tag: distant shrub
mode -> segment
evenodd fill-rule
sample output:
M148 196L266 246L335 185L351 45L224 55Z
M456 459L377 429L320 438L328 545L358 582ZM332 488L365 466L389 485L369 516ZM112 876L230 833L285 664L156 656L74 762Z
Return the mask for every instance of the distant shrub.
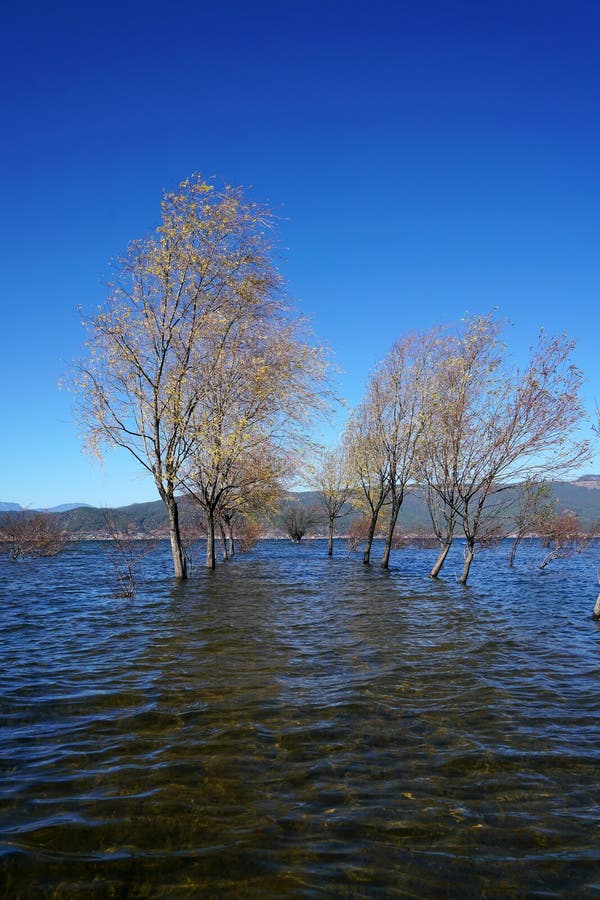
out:
M0 540L8 549L9 554L14 561L20 558L50 557L58 554L64 549L67 539L65 532L54 514L46 512L26 512L11 513L0 528Z

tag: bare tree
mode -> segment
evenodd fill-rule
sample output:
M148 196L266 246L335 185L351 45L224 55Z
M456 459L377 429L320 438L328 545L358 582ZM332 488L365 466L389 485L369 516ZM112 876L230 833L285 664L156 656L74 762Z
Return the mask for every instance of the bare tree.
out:
M417 452L426 422L425 409L429 391L428 385L436 347L436 333L424 334L410 334L396 341L384 359L377 365L370 378L365 397L351 419L346 432L346 447L365 508L370 512L371 522L363 562L369 563L372 543L379 517L384 506L388 506L388 512L382 568L388 567L398 517L409 483L415 479Z
M217 519L219 532L220 534L224 560L229 560L230 555L234 555L233 542L232 543L232 553L229 552L229 536L226 530L226 522L222 512Z
M445 478L441 481L425 480L424 495L432 526L439 548L439 553L429 573L429 578L436 578L443 567L453 542L458 516L457 511L458 493L450 478ZM433 467L434 462L431 458L428 462L429 472ZM438 490L440 483L446 486L443 491ZM433 484L438 485L438 489L434 488Z
M546 552L540 564L540 569L545 569L548 564L554 560L566 558L585 551L596 534L595 530L587 531L582 528L578 514L568 509L555 515L546 524L545 530L541 535L542 544Z
M432 526L440 547L440 552L429 574L433 578L437 577L444 564L453 542L456 526L460 520L462 508L461 485L462 467L469 467L472 453L476 454L478 448L469 448L469 442L475 443L476 424L474 412L469 411L469 398L474 395L479 402L476 373L482 381L486 373L477 371L482 351L496 335L487 328L482 336L470 333L472 329L467 324L466 335L440 334L430 372L430 387L426 414L428 422L420 444L417 465Z
M349 464L345 448L339 447L323 453L319 464L311 477L318 494L319 499L324 508L328 523L328 555L333 556L333 541L336 521L349 513L349 502L353 492L353 487Z
M56 556L64 549L68 539L65 531L56 515L45 511L20 511L8 513L4 522L0 529L0 542L5 543L12 559Z
M390 351L376 370L371 380L371 389L375 404L375 409L387 463L386 469L389 491L389 517L383 556L381 564L384 569L388 567L398 517L409 483L415 479L417 456L426 423L426 406L430 391L430 376L437 346L437 332L428 334L410 334L395 342Z
M233 531L236 521L273 507L282 494L282 483L287 477L289 468L287 456L265 438L260 440L255 435L256 443L253 447L239 434L239 443L223 440L220 453L216 442L210 446L200 445L198 454L194 456L194 465L184 482L186 490L203 512L207 530L206 561L207 568L215 568L215 534L217 527L222 533L226 558L233 547Z
M264 506L257 507L257 511L252 511L251 505L245 503L237 509L233 508L221 509L219 513L219 518L221 525L221 533L224 544L224 555L226 559L233 558L238 551L244 553L249 551L257 542L263 534L265 526L265 519L269 510Z
M529 534L534 534L538 535L547 531L550 521L554 518L556 502L552 495L552 488L549 482L536 477L530 477L516 487L516 495L517 509L514 517L512 533L513 537L509 557L509 567L513 566L518 548L523 539Z
M286 504L283 511L283 524L289 536L294 542L299 543L307 533L314 528L318 520L317 511L312 507L306 506L296 501L293 501Z
M116 596L124 598L132 598L135 594L135 571L141 560L145 556L156 548L156 540L139 539L128 530L121 527L118 522L118 517L114 510L104 509L103 516L108 539L105 546L114 569L117 588Z
M256 543L260 539L263 530L260 522L254 519L240 515L236 519L235 524L236 545L240 552L245 553L249 551ZM233 548L233 529L230 533L231 548ZM233 555L233 550L230 554Z
M346 427L344 435L344 447L347 452L353 478L356 484L357 504L367 515L369 522L364 543L363 564L370 565L370 556L380 514L389 499L390 487L389 462L380 428L380 420L374 403L370 403L371 397L368 393L366 398L353 412Z
M349 553L358 550L359 547L367 541L370 529L370 517L363 514L362 516L353 518L348 528L347 544Z
M200 557L206 545L208 530L205 512L198 504L192 502L191 498L185 497L185 507L182 502L182 510L185 509L185 515L182 515L182 526L181 531L184 550L186 557L187 572L191 575L195 567L196 557Z
M226 343L242 311L262 302L279 288L280 277L271 259L271 246L267 234L272 218L268 209L247 199L240 188L226 187L218 191L196 174L162 199L162 222L152 238L133 242L115 267L115 275L104 307L83 322L88 329L87 356L76 367L74 380L80 418L85 430L87 446L100 456L105 446L125 448L152 477L168 514L175 577L187 578L186 561L181 538L177 495L185 467L196 444L195 417L219 360L213 349L220 342Z
M524 372L511 366L500 338L501 324L489 315L468 318L456 336L449 336L436 370L437 382L428 410L430 419L426 439L423 443L422 466L428 488L448 510L448 520L460 521L466 541L465 561L459 581L466 584L478 540L485 525L484 509L489 498L525 477L546 477L569 471L589 456L589 444L573 439L572 433L585 415L579 398L583 376L570 360L574 344L564 336L549 338L542 331Z

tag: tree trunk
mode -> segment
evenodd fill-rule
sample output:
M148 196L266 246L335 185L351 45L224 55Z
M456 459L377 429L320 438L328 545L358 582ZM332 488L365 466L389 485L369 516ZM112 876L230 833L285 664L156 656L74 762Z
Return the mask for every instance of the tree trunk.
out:
M474 542L468 541L465 553L463 569L459 580L461 584L466 585L468 578L471 565L475 553L474 546Z
M333 555L333 546L334 524L334 520L330 518L329 522L328 533L328 555L331 556Z
M215 531L214 514L211 509L207 509L207 534L206 557L206 567L212 570L215 570Z
M385 569L389 568L389 561L398 515L402 504L403 496L401 495L393 501L390 516L390 520L387 533L383 556L382 558L381 567Z
M379 510L372 512L371 519L367 536L365 550L363 556L363 565L370 565L370 555L378 518Z
M183 548L179 523L178 506L174 495L165 492L163 495L163 500L166 506L169 520L169 532L175 577L179 579L185 579L188 577L187 570L187 565Z
M596 600L595 607L594 605L593 618L596 619L600 619L600 594L599 594Z
M436 561L429 574L429 578L435 578L437 577L445 562L447 556L452 544L452 539L451 539L444 543Z
M519 545L521 541L521 536L517 535L514 539L511 548L508 563L509 567L513 567L516 554Z
M539 566L540 570L544 570L547 566L553 559L557 558L557 555L556 551L552 551L546 555L542 561Z
M223 549L224 560L228 560L229 558L228 542L224 526L222 522L219 522L219 528Z
M230 524L228 529L229 535L229 554L230 558L234 557L235 553L235 545L234 540L233 525Z

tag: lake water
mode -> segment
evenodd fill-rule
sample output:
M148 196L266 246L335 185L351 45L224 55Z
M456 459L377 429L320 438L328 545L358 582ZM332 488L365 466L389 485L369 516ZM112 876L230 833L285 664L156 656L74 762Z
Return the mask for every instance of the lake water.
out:
M600 626L592 620L598 555L555 562L542 574L538 546L525 547L511 572L504 546L476 557L467 589L456 583L462 556L457 546L439 583L426 578L434 551L394 551L391 572L365 567L339 543L331 561L321 540L302 544L264 541L250 553L178 586L171 578L166 544L144 559L134 600L114 599L113 575L101 544L75 544L57 559L0 562L0 896L10 898L51 898L510 897L600 897Z

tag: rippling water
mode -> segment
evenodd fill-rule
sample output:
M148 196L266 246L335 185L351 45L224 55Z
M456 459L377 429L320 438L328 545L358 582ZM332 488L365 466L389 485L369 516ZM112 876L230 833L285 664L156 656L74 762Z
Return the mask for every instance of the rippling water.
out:
M594 558L559 561L541 574L537 547L526 548L513 572L506 566L506 547L476 557L469 588L456 584L460 548L438 584L426 578L433 551L396 551L389 574L348 557L341 543L331 561L322 543L263 542L250 554L178 586L170 577L166 545L144 559L134 600L112 597L112 573L101 545L79 543L54 560L0 561L0 759L0 890L6 898L71 897L599 897L600 628L590 617L597 590Z

